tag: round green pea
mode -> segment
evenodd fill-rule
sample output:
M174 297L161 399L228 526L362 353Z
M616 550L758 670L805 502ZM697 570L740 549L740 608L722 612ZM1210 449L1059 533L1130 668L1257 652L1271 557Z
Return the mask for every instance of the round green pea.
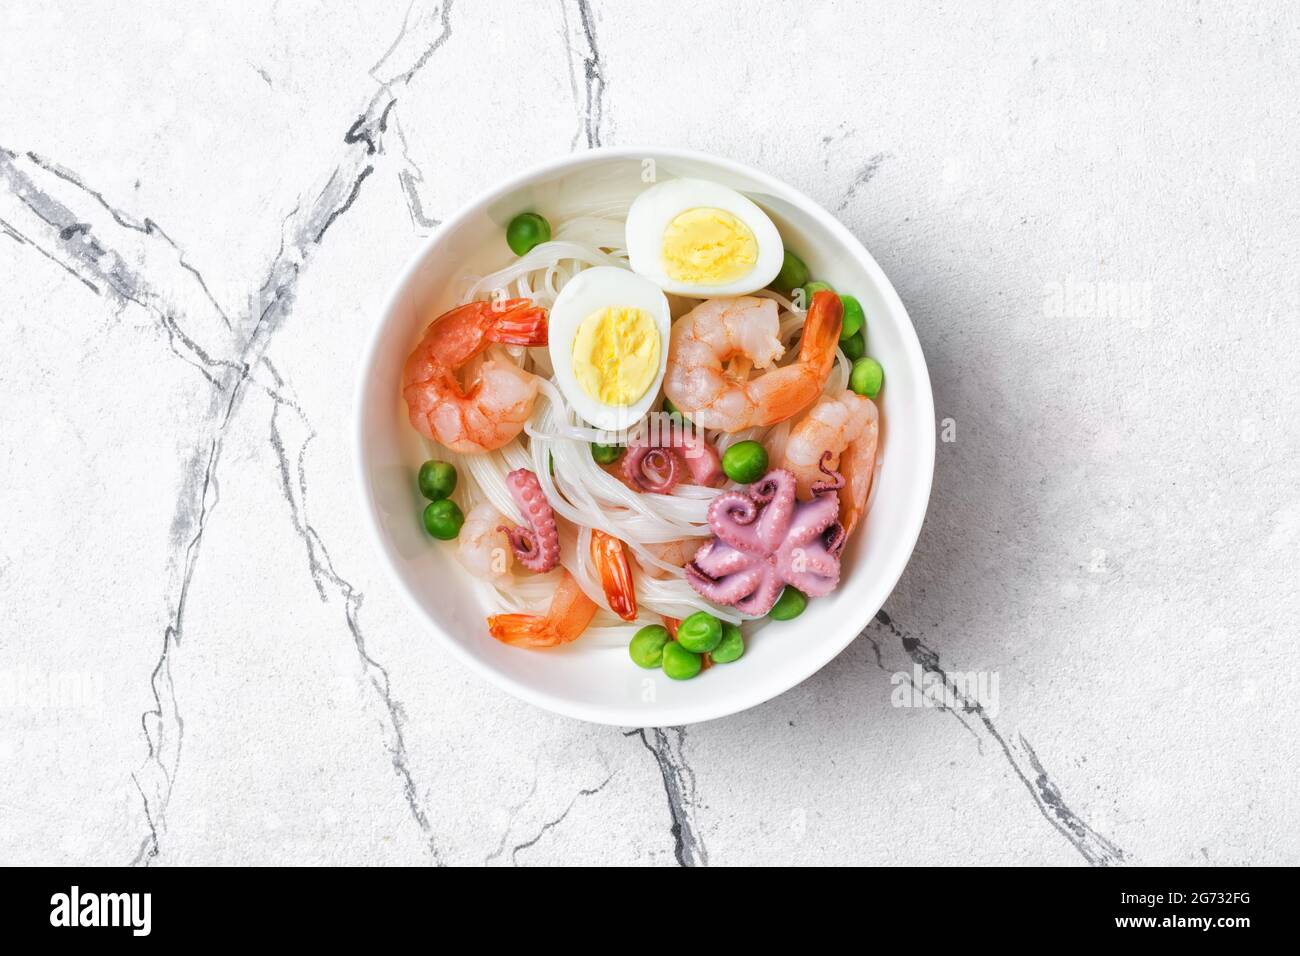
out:
M745 650L743 637L740 627L734 623L726 622L723 626L723 635L719 644L711 653L712 662L721 664L733 662L741 657Z
M629 646L629 656L637 666L648 669L659 668L663 662L665 645L671 641L669 633L665 627L660 625L648 625L638 630L631 639Z
M861 305L855 297L844 295L840 297L843 305L843 318L840 336L841 340L849 338L861 331L865 324L865 314Z
M883 368L878 361L870 357L863 357L854 361L850 374L849 381L850 388L855 392L866 397L874 399L879 393L883 384L884 373Z
M854 335L840 341L839 346L844 353L847 359L851 362L855 362L865 354L865 342L860 331Z
M802 288L803 292L803 298L802 307L805 311L811 307L813 300L815 294L820 291L825 291L834 292L834 290L828 283L820 281L807 282Z
M449 497L456 487L457 481L457 473L455 467L449 463L435 460L428 460L420 467L417 479L419 490L428 500L435 501Z
M609 445L597 443L591 443L591 453L594 460L600 464L611 464L619 459L623 450L622 446L618 445Z
M662 649L662 668L665 675L674 680L687 680L696 676L702 668L702 656L687 649L680 642L669 642Z
M723 630L721 621L707 612L700 611L692 614L680 623L677 633L677 641L687 650L697 654L709 653L717 647L722 638Z
M424 526L430 535L441 540L452 540L457 538L464 521L464 515L456 503L448 499L431 502L424 510L423 517Z
M800 615L805 609L807 605L807 598L802 592L791 586L786 586L768 614L774 620L784 621L790 620Z
M770 285L775 289L782 292L790 292L808 283L809 271L803 260L787 249L785 249L782 266L776 277Z
M736 482L743 484L749 484L760 479L768 470L768 455L762 444L753 440L746 440L733 445L726 450L722 457L722 468L727 477Z
M541 243L549 241L552 234L549 222L539 214L527 212L513 218L506 229L506 239L509 246L516 255L522 256Z

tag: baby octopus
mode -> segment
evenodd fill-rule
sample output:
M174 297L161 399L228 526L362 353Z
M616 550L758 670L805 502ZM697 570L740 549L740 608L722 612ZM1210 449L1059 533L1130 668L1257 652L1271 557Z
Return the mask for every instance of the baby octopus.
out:
M528 469L517 469L507 474L506 483L513 499L523 514L528 528L500 525L497 530L507 535L513 555L525 567L534 572L545 572L554 568L559 562L560 549L557 523L552 508L546 499L536 475Z
M708 521L715 538L700 548L685 569L686 580L701 595L720 604L733 606L746 615L761 616L770 610L787 583L813 597L826 596L837 586L840 574L840 555L846 535L838 520L839 501L835 492L844 484L842 476L826 466L828 455L819 464L829 480L813 484L811 501L797 501L795 476L782 468L773 470L746 491L736 490L723 493L709 506Z

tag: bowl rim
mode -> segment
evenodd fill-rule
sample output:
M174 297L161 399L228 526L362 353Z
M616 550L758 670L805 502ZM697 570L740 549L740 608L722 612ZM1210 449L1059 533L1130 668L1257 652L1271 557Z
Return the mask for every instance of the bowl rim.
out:
M774 699L817 673L858 637L892 593L912 557L928 509L934 474L936 444L933 393L927 364L912 320L889 278L860 240L828 210L797 188L769 174L729 158L692 149L651 146L596 147L537 163L475 194L419 243L393 282L370 328L353 392L352 456L355 481L370 541L406 605L451 655L469 670L516 697L555 714L609 726L674 726L700 723L736 714ZM920 419L932 423L920 437L922 456L926 463L917 479L924 482L923 504L910 516L905 533L899 536L880 580L888 580L880 607L871 608L868 615L841 640L828 641L811 666L790 674L773 689L767 684L754 684L755 691L720 698L703 695L688 704L665 705L661 723L652 724L630 721L609 706L580 701L526 685L480 660L428 615L399 573L383 531L363 454L366 435L362 402L379 347L396 305L432 248L447 234L498 199L543 177L603 161L649 157L682 160L716 166L791 200L816 221L861 264L886 301L905 319L899 331L904 350L916 375L924 407Z

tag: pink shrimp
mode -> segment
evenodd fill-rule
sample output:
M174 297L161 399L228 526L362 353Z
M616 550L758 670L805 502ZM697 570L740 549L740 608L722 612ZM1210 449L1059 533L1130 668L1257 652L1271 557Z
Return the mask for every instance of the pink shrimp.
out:
M847 534L861 517L871 485L879 434L879 418L875 402L846 389L843 393L824 396L792 427L783 449L774 455L774 464L791 472L796 477L798 493L805 498L811 494L814 484L824 479L823 465L842 474L845 482L839 490L840 506L839 519ZM823 463L823 453L830 453L830 458Z
M533 648L553 647L571 642L585 631L599 608L585 593L567 570L556 590L546 614L507 613L488 616L487 622L490 634L498 640L511 645Z
M405 364L402 389L412 424L420 433L454 451L465 453L489 452L506 444L520 433L532 410L539 386L537 378L511 362L494 358L484 360L475 380L467 387L461 385L457 371L494 343L540 347L547 342L546 311L525 299L511 299L501 303L473 302L451 310L433 320Z
M689 562L705 541L705 537L692 537L663 542L644 542L641 547L662 562L681 568ZM638 562L644 572L651 577L659 579L669 576L670 572L649 561L644 560Z
M623 542L617 538L597 529L592 529L590 551L593 562L599 571L603 590L611 610L622 619L629 622L636 620L638 612L632 573Z
M802 332L798 359L787 366L770 368L785 351L777 335L779 327L776 302L769 299L749 296L732 299L708 299L675 322L672 327L664 389L668 398L697 426L735 432L749 427L770 425L789 419L813 402L826 383L835 359L844 308L834 293L815 293ZM769 370L750 378L750 368Z

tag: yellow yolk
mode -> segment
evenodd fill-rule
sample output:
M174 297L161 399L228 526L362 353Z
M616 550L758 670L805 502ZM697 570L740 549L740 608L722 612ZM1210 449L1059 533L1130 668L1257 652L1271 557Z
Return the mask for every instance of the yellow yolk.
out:
M573 372L579 385L588 396L606 405L630 406L643 396L657 377L660 357L660 335L651 314L635 307L607 306L590 313L579 326L573 344Z
M716 208L698 207L682 212L670 221L663 234L662 256L666 274L675 281L701 285L723 284L742 279L753 269L758 257L758 246L754 234L744 222L730 213Z

